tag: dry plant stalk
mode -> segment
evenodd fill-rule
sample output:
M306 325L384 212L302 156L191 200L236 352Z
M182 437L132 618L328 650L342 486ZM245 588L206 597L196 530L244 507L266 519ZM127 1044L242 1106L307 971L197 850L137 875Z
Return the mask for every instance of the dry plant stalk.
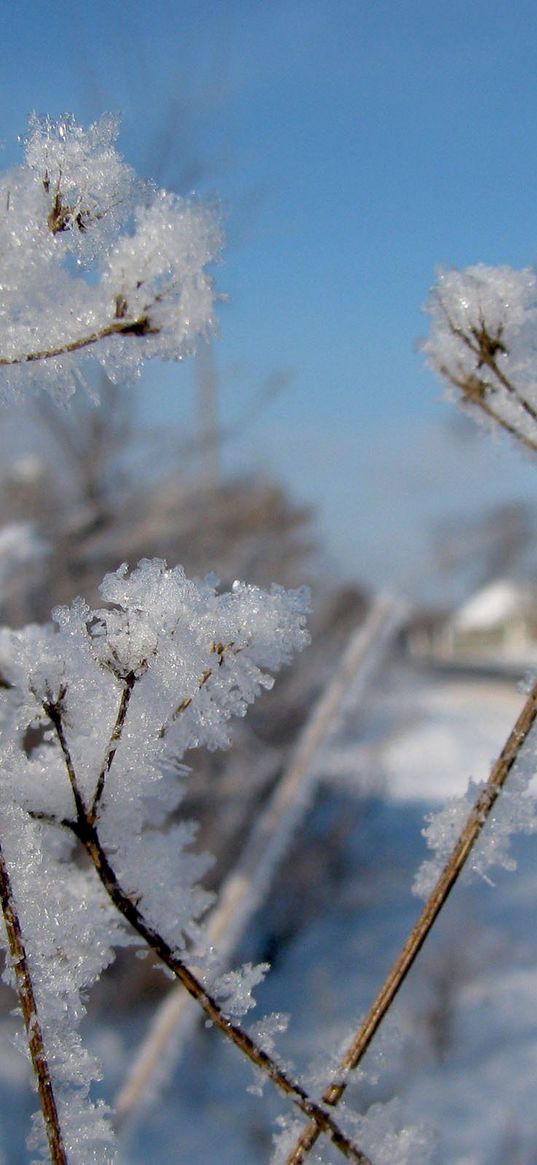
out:
M152 326L147 315L130 320L119 319L115 320L96 331L58 345L54 347L31 351L14 356L0 356L0 367L6 367L37 362L43 362L79 351L98 343L98 342L114 335L130 335L139 337L152 334L158 334L159 329Z
M532 439L528 434L521 432L510 422L499 414L487 398L488 386L476 376L457 377L446 365L439 366L439 372L455 387L460 390L464 399L477 407L492 421L519 441L527 448L533 452L537 452L537 439Z
M346 1158L360 1165L373 1165L370 1160L342 1131L329 1111L312 1099L301 1085L287 1074L268 1053L264 1051L246 1031L226 1017L220 1006L188 966L144 917L138 905L121 885L100 840L95 810L95 798L89 809L85 806L66 735L61 700L45 703L42 708L53 726L61 749L73 795L76 813L74 819L48 820L71 831L84 848L104 888L117 910L198 1003L209 1020L266 1076L315 1124L315 1128L327 1135ZM126 699L122 696L116 722L106 752L105 777L113 760L112 752L117 746L126 717ZM53 1158L54 1165L67 1165L67 1158ZM102 795L103 785L99 779L97 804ZM133 676L129 691L136 681Z
M56 1101L29 966L18 915L12 891L11 883L2 848L0 846L0 898L17 994L26 1031L28 1046L46 1132L52 1165L68 1165Z
M205 940L216 949L223 960L230 956L254 912L266 896L271 878L288 843L290 832L295 828L312 795L314 757L334 730L341 712L345 695L358 676L365 684L378 655L391 640L400 624L402 605L387 594L381 594L372 605L366 618L353 633L337 667L322 691L299 737L289 762L276 786L266 807L258 817L236 865L226 879L207 924ZM138 1107L181 1023L181 1043L192 1029L186 1018L189 1000L178 985L167 996L157 1011L147 1034L134 1058L130 1072L116 1100L116 1127L120 1127ZM196 1017L190 1012L191 1023Z
M458 371L444 361L435 364L438 373L461 393L463 400L478 408L491 420L533 452L537 452L537 411L498 364L498 356L510 354L504 340L504 331L501 325L494 330L490 329L480 311L479 324L469 325L467 331L454 323L440 293L437 290L436 299L450 334L459 340L475 359L475 370L466 372ZM494 403L494 390L503 390L509 400L516 401L527 421L535 428L535 436L518 426L515 422L503 416ZM488 382L481 373L481 369L487 369L493 379Z
M347 1088L349 1073L359 1065L382 1021L394 1000L461 872L537 719L537 681L535 681L522 710L504 746L492 768L488 780L480 792L449 858L430 895L422 912L357 1033L340 1062L334 1080L327 1085L322 1095L323 1103L336 1107ZM311 1123L304 1131L287 1160L286 1165L301 1165L319 1138L318 1128Z

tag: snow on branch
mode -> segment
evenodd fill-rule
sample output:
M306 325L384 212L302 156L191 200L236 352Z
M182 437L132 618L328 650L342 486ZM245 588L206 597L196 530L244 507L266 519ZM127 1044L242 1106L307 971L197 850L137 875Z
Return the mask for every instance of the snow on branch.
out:
M114 148L119 125L109 116L85 130L69 115L57 120L32 118L25 146L25 162L0 178L2 273L0 287L0 387L4 393L42 387L65 400L84 376L83 362L93 359L106 368L107 375L116 382L136 375L147 358L180 359L191 351L197 337L205 335L214 327L214 285L206 269L218 256L223 238L215 211L140 181Z
M63 1151L51 1160L91 1165L115 1160L114 1139L105 1108L91 1104L88 1091L98 1069L82 1047L77 1028L84 1011L81 997L112 958L114 946L142 940L200 1003L208 1018L353 1161L369 1165L368 1159L342 1132L328 1109L318 1104L233 1018L244 1002L243 973L229 978L223 1007L190 966L189 950L199 937L199 921L211 899L198 883L207 867L207 857L190 852L193 833L189 825L172 823L182 792L181 756L191 746L226 747L230 717L241 715L292 654L307 644L308 593L272 587L270 593L237 582L230 593L219 593L214 578L195 583L160 560L144 560L130 574L125 566L104 579L101 590L107 606L92 610L82 600L53 612L56 625L1 633L0 650L4 687L0 825L6 846L17 926L29 971L32 993L30 1024L39 1034L56 1112L52 1127L61 1131ZM263 967L246 969L251 986L265 974ZM84 867L74 861L80 846L91 862ZM36 739L31 751L24 745L32 728ZM52 1120L43 1108L49 1144ZM47 886L47 911L42 910L43 884Z
M437 282L425 307L432 320L429 339L421 346L430 364L448 386L462 405L510 433L532 450L537 450L537 382L535 378L535 360L537 352L537 278L532 268L519 271L506 266L492 267L479 264L462 271L440 269Z

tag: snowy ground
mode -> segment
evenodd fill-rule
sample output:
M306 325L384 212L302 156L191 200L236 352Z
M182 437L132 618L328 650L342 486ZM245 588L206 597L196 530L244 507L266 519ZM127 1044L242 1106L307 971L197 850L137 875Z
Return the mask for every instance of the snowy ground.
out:
M277 1043L280 1053L320 1086L326 1078L326 1063L366 1009L421 907L410 891L415 871L425 854L421 834L424 813L447 796L462 791L468 776L484 778L524 699L510 680L430 672L399 661L382 673L372 705L350 715L345 731L324 760L324 778L313 810L264 907L243 942L238 961L270 958L274 969L258 993L259 1013L290 1012L290 1031ZM537 1154L537 933L535 918L537 891L536 841L530 838L517 841L518 873L499 873L494 886L481 880L457 888L401 994L397 1007L367 1057L366 1075L353 1085L348 1099L363 1112L379 1101L384 1106L370 1111L371 1152L376 1165L401 1160L379 1147L380 1124L425 1124L437 1146L430 1158L416 1151L408 1160L414 1165L431 1158L445 1165L535 1165ZM268 1084L261 1098L246 1091L253 1074L213 1032L201 1030L185 1051L170 1082L125 1143L124 1165L267 1165L271 1158L274 1118L285 1109ZM115 1030L100 1028L96 1034L112 1083L119 1080L146 1019L141 1013ZM20 1088L12 1052L0 1058L4 1111L19 1111ZM22 1165L30 1159L4 1119L3 1139L8 1165ZM320 1141L322 1162L342 1160ZM398 1114L391 1100L400 1096Z

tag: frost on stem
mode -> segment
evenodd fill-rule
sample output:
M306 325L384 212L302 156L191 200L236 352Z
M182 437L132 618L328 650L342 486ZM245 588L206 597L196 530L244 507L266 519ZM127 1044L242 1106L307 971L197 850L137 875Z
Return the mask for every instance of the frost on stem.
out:
M476 876L491 881L491 872L501 868L511 871L516 869L516 862L509 849L512 835L536 833L537 829L537 815L535 797L528 787L535 774L534 751L529 740L528 747L520 752L510 774L509 781L502 790L466 863L463 876L464 881ZM465 795L451 799L440 811L428 815L426 828L422 831L433 856L422 863L415 880L414 892L425 899L430 893L447 862L476 801L486 786L470 781Z
M76 862L76 837L97 837L103 855L113 854L114 872L131 900L172 951L186 954L199 937L199 921L210 899L198 882L207 868L207 857L192 852L193 825L175 819L186 771L179 763L189 746L226 747L230 717L243 714L262 689L272 685L272 673L309 641L305 623L308 601L306 592L264 591L237 582L230 593L219 593L214 579L192 583L180 568L170 569L161 560L144 560L129 574L126 565L104 579L101 589L106 606L92 611L82 600L54 612L55 625L2 632L0 639L3 737L0 830L27 956L68 1158L71 1165L102 1165L115 1159L114 1142L104 1108L92 1105L88 1093L99 1068L83 1048L77 1029L85 1010L81 998L112 958L114 947L134 941L93 869ZM219 979L217 989L231 1015L250 1006L250 991L265 969L248 967Z
M40 386L66 399L83 377L84 364L93 359L105 367L108 377L117 381L137 375L146 358L180 359L191 350L196 339L214 327L214 287L206 268L218 256L222 233L213 211L141 182L116 151L117 122L109 116L85 130L67 115L59 121L31 119L23 164L0 178L0 244L2 251L0 294L0 387L5 393Z
M537 349L537 277L532 269L518 271L506 266L494 268L479 264L462 271L440 269L437 283L425 308L432 320L429 338L422 346L428 361L464 406L502 427L533 449L537 449L537 385L534 372Z

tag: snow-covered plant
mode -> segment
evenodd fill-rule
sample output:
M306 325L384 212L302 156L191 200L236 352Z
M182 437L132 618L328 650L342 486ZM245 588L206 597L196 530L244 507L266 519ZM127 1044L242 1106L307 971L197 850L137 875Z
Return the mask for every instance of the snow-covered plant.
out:
M34 1141L41 1157L59 1165L102 1165L115 1159L114 1137L106 1106L92 1103L89 1088L100 1070L78 1035L85 994L122 944L148 948L197 1001L208 1019L351 1160L368 1165L368 1160L339 1127L329 1109L312 1098L273 1057L269 1045L238 1024L266 967L247 967L218 976L211 952L204 952L201 919L211 899L199 884L208 860L190 850L195 830L178 813L186 771L181 760L189 747L226 747L231 717L242 716L279 668L307 643L307 593L273 587L269 593L239 582L222 594L215 578L189 582L180 567L171 570L162 560L144 560L131 573L126 565L104 579L101 590L105 606L93 610L80 598L53 613L53 624L0 632L0 660L2 780L0 786L0 892L7 954L5 976L17 992L42 1113L35 1120ZM96 360L114 380L135 374L147 357L181 359L213 324L214 288L206 268L219 252L222 234L212 211L139 181L115 150L116 122L108 118L84 131L70 116L57 121L33 119L25 146L25 163L1 178L0 378L5 392L45 388L63 401L83 382L87 361Z
M109 116L85 130L68 115L59 121L32 119L25 145L25 163L5 174L0 181L0 246L3 260L0 287L0 387L12 391L44 388L64 399L73 393L89 361L97 361L114 381L134 376L147 358L180 359L192 349L193 341L213 327L214 287L205 267L218 256L222 232L213 210L140 181L114 148L119 124Z
M505 266L494 268L479 264L460 272L455 270L439 271L438 280L425 309L432 319L430 334L423 347L430 364L457 396L464 406L506 430L533 450L537 450L537 278L532 268L519 271Z
M110 1137L86 1098L96 1068L81 1046L76 1028L84 1010L80 997L112 959L112 948L139 936L200 1001L214 1023L224 1024L222 1012L189 970L188 950L199 940L198 921L209 901L198 882L208 866L205 857L191 854L192 826L173 822L184 787L180 759L190 746L225 747L231 716L242 715L261 689L272 685L271 675L307 642L305 594L273 588L270 594L238 583L231 593L218 594L214 581L188 582L181 568L169 569L159 560L147 560L129 574L125 566L105 578L101 590L107 606L93 611L81 600L54 612L54 624L1 634L0 653L3 685L3 775L0 813L5 906L17 922L17 945L8 931L11 981L31 994L25 1019L35 1044L34 1069L51 1077L41 1085L54 1091L66 1160L95 1162L113 1159ZM239 1005L232 998L225 1006L227 1028ZM84 868L76 860L82 848L90 860ZM229 982L222 982L222 992L229 995Z

